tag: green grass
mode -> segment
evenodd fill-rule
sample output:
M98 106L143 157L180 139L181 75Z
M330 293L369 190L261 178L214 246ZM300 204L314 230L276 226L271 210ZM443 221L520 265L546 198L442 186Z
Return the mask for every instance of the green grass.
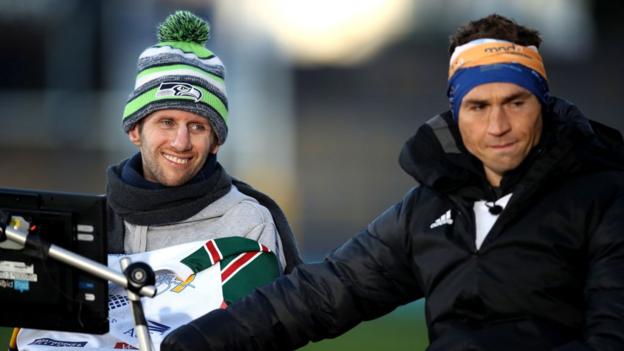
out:
M0 328L0 350L6 350L8 346L9 341L11 334L12 329L10 328Z
M304 351L314 351L335 350L348 351L353 350L361 351L390 349L394 351L408 350L413 351L424 351L428 343L427 333L424 320L423 306L420 301L399 308L393 312L379 319L362 323L347 333L334 339L326 340L315 343L311 343L300 349ZM0 328L0 350L5 350L10 336L11 328Z
M416 351L425 350L428 345L428 338L425 323L422 303L417 302L400 308L381 318L371 321L362 323L350 331L334 339L330 339L312 343L299 349L303 351L324 351L334 350L347 351L386 350L401 351L405 350Z

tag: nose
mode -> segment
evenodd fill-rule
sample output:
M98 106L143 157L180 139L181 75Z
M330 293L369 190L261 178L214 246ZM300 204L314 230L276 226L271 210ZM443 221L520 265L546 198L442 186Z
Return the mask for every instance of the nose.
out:
M491 110L490 115L488 121L488 133L492 135L499 136L506 134L511 128L508 117L505 111L502 106L494 106Z
M177 151L186 151L191 149L191 145L190 134L187 126L182 124L176 129L174 138L171 142L171 146Z

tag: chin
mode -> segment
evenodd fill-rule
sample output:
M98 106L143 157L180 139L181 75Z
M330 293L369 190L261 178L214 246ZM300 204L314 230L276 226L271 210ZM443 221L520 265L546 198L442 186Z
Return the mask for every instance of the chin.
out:
M164 179L159 181L159 183L165 186L170 187L174 187L182 185L189 181L187 180L189 179L182 178L178 178L180 179Z
M168 172L164 174L161 174L161 179L158 179L159 183L165 186L169 187L173 187L180 186L185 184L192 179L199 172L178 172L172 171L174 172Z

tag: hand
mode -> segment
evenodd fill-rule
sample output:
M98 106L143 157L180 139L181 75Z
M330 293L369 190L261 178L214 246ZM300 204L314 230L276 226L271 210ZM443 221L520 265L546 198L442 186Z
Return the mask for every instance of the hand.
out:
M162 351L182 351L209 350L207 343L201 333L191 324L186 324L176 329L166 336L164 340L162 341L160 349Z

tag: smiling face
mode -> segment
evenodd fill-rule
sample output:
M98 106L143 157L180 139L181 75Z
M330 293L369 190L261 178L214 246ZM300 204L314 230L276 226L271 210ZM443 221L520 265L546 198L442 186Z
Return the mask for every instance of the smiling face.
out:
M511 83L489 83L474 87L463 99L459 111L458 123L461 136L468 151L482 162L488 181L494 186L499 186L503 175L519 166L535 145L539 142L542 131L541 105L538 99L526 89Z
M159 183L168 186L178 186L184 184L194 177L202 168L209 154L216 154L219 147L211 127L207 119L194 113L178 110L169 109L156 111L135 125L128 133L131 142L137 146L142 156L143 173L146 180Z

